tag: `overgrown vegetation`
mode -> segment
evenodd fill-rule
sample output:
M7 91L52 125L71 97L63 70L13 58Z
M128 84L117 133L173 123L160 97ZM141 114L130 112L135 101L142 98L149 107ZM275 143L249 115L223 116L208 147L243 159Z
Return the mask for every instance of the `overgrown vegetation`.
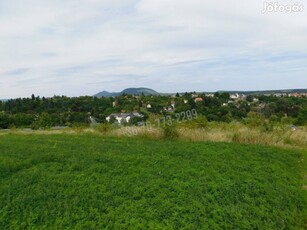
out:
M86 229L204 229L303 229L306 218L306 194L303 189L304 182L302 176L306 173L306 152L251 145L216 143L195 143L179 141L162 141L127 138L105 138L95 135L25 135L8 134L0 137L0 229L63 229L67 228Z
M248 124L252 126L257 126L262 125L264 121L286 124L307 125L307 97L290 97L286 96L278 97L276 96L250 95L245 98L232 99L229 93L216 93L212 96L202 94L196 95L202 100L195 102L195 93L186 93L175 97L167 96L147 96L143 95L135 96L127 94L113 98L79 97L71 98L63 96L55 96L51 98L41 98L34 95L30 98L21 98L0 102L0 128L5 129L13 127L22 128L26 127L39 128L47 128L51 126L70 126L89 125L89 113L102 123L106 122L106 117L114 113L129 112L137 111L143 114L145 120L163 116L169 115L175 118L175 114L195 109L198 115L208 122L222 122L229 123L235 121ZM136 117L131 119L131 124L137 124L140 120ZM164 110L172 104L171 112ZM115 117L111 117L111 123L116 121ZM202 125L206 122L199 122L194 125Z
M174 140L178 139L179 135L179 133L176 126L166 126L162 129L163 133L163 138L167 140Z
M12 130L0 130L0 135L9 133L26 134L30 133L37 134L81 134L92 133L106 137L131 137L158 140L164 139L166 140L177 139L187 141L237 142L247 144L257 144L293 148L307 149L307 126L293 127L289 125L274 123L264 123L264 126L255 127L237 122L226 123L222 122L207 122L205 119L204 123L199 123L203 118L194 121L185 123L181 125L171 126L166 125L166 126L159 129L145 126L138 127L134 126L121 126L113 124L98 124L95 126L90 128L87 126L76 126L71 128L44 130L10 129Z

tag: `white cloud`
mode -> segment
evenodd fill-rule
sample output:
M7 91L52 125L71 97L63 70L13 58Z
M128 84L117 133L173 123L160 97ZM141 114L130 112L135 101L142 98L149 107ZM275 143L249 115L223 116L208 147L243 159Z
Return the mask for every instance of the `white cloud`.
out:
M307 20L307 12L287 14L283 13L270 13L262 14L263 2L238 0L234 1L192 0L188 1L174 0L102 0L69 0L65 1L29 0L1 0L0 5L0 82L0 98L27 96L33 93L49 96L55 94L79 95L84 94L93 94L100 90L118 90L130 86L143 86L154 87L159 91L172 91L237 89L297 87L307 87L307 81L304 75L307 56L307 23L301 23ZM239 85L249 78L252 83ZM290 1L280 0L280 4L290 4ZM283 77L283 81L275 81L278 76ZM18 75L9 74L17 71ZM101 86L93 83L102 82ZM124 79L125 74L128 79Z

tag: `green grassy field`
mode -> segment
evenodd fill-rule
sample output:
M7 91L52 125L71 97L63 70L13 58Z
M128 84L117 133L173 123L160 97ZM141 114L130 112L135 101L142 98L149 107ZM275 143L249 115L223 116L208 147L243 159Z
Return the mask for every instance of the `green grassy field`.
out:
M300 150L290 150L253 145L244 145L232 143L210 143L175 141L163 141L132 138L113 138L94 135L24 135L9 134L0 136L0 229L63 229L67 228L84 229L241 229L304 229L306 225L306 193L303 188L303 176L306 172L305 164L303 160L306 153Z

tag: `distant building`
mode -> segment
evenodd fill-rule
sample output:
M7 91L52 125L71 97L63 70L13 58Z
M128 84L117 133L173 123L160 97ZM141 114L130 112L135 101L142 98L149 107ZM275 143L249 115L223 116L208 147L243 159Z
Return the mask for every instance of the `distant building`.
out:
M300 97L307 96L307 93L292 93L288 95L291 97Z
M111 119L111 117L114 117L116 119L116 123L120 124L127 123L133 118L136 117L142 118L145 117L141 114L137 112L134 112L130 113L126 113L112 114L107 117L106 118L106 119L109 123Z
M241 96L237 93L235 94L231 94L230 97L232 99L239 99L240 97Z
M152 108L151 104L147 104L147 106L145 106L149 109Z
M198 94L193 94L195 93L191 94L192 98L197 98L198 96Z
M198 102L202 102L204 100L202 98L198 97L197 98L196 97L194 101L196 102L194 103Z
M174 110L173 106L167 106L162 109L166 112L174 112Z
M237 100L246 100L247 96L245 94L241 94L235 93L236 94L232 94L230 95L230 99Z

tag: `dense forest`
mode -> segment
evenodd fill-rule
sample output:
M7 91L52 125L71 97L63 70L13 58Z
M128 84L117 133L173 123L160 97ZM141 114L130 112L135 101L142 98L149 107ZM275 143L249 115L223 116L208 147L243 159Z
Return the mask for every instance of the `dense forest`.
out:
M256 96L249 95L242 98L232 99L229 93L216 93L210 96L204 94L200 94L196 96L193 93L186 93L181 95L167 96L147 96L143 95L135 96L126 94L116 97L92 97L88 96L78 97L55 96L50 98L41 97L33 95L29 98L23 98L13 99L6 101L0 101L0 128L4 129L16 127L31 128L35 129L40 128L46 128L54 126L84 126L89 124L88 119L90 115L95 117L99 122L106 123L106 117L113 113L130 112L137 111L145 115L145 119L151 116L160 115L170 115L184 111L196 109L198 114L203 116L209 121L230 122L235 120L241 122L250 117L256 117L275 122L283 122L291 124L302 125L306 124L307 120L307 97L290 97L286 96L278 97L273 95L269 96L260 95ZM173 105L173 110L168 111L164 108ZM195 101L195 96L200 100Z

